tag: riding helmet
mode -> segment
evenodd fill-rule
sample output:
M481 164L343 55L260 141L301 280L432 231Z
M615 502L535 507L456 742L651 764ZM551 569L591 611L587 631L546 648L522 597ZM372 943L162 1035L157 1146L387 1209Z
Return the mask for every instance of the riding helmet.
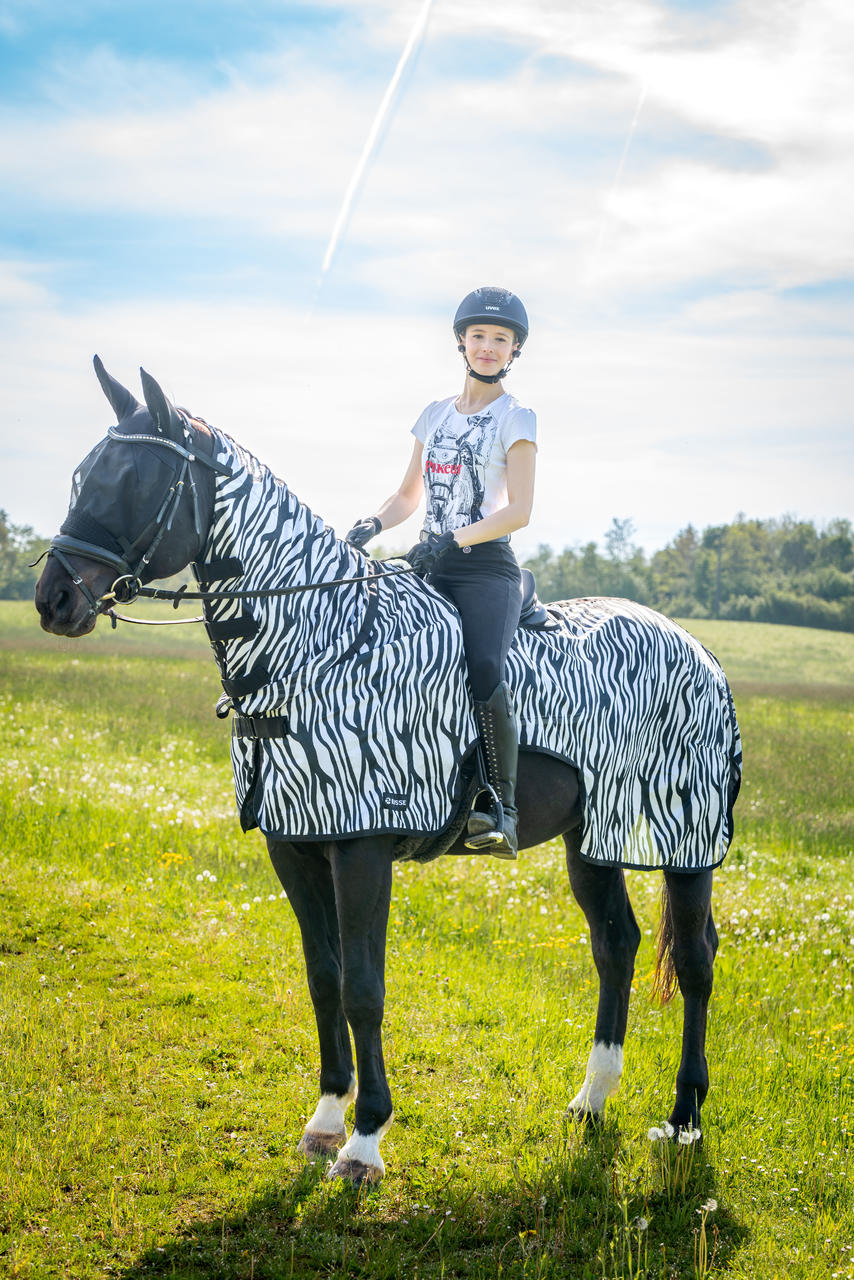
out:
M503 324L515 331L520 349L528 336L529 326L527 313L520 299L511 291L496 287L482 287L470 292L462 301L456 311L453 328L458 340L469 324L480 323Z

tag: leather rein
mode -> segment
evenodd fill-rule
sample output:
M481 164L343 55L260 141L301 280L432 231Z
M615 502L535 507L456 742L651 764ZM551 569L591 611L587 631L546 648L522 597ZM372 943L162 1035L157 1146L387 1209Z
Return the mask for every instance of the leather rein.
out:
M220 475L231 475L230 469L204 453L195 452L166 437L124 433L111 426L107 434L112 441L160 445L178 453L183 460L176 479L166 493L154 521L155 527L151 542L133 567L128 558L136 544L127 544L125 556L121 556L98 544L61 533L54 537L44 555L56 558L89 604L89 616L109 616L114 630L118 621L139 625L162 626L206 623L204 615L188 619L153 620L132 618L115 612L112 603L127 605L140 597L172 602L175 611L184 600L206 601L280 597L306 591L327 589L373 581L377 578L415 572L411 566L352 577L285 587L249 590L217 591L189 591L185 585L175 590L143 586L140 576L146 569L165 534L170 530L186 484L193 496L195 529L200 539L203 533L199 496L190 464L197 461ZM75 554L120 570L109 591L97 598L70 562L66 553ZM192 444L194 439L188 418L182 413L185 439Z

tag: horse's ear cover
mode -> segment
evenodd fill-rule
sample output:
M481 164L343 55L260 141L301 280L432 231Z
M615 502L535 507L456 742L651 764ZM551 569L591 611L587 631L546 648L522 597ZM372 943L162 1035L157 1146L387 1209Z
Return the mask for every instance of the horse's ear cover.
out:
M129 417L140 407L139 403L132 394L107 372L99 356L96 354L93 360L94 368L100 384L108 400L116 415L117 422Z
M179 415L167 398L156 380L141 367L140 373L145 401L146 405L158 431L168 437L179 438L183 433L183 423Z

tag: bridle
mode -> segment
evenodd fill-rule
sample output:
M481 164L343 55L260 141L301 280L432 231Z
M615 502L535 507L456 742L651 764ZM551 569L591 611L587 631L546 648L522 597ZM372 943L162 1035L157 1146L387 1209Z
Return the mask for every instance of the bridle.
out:
M201 543L203 528L200 500L191 463L200 462L216 474L230 476L232 470L204 452L195 452L166 437L122 432L113 426L108 429L107 435L111 441L163 446L179 454L182 462L153 519L133 542L103 534L122 548L122 555L100 543L61 532L53 538L44 556L56 558L90 606L85 620L107 613L115 630L118 621L144 625L174 625L206 622L204 615L191 619L149 620L131 618L116 613L111 606L116 603L125 605L140 597L172 602L175 609L185 600L213 601L279 597L310 590L318 590L371 581L376 578L414 572L411 566L328 581L276 588L230 591L188 591L185 585L175 590L143 586L141 577L150 563L164 536L169 532L187 485L192 495L195 531ZM118 570L118 574L109 591L97 597L67 558L71 553ZM134 554L152 522L154 529L150 543L134 562ZM187 415L176 409L184 425L185 439L192 443L194 435ZM86 522L97 532L100 528L93 522Z
M106 434L111 441L164 447L179 455L182 461L153 518L136 539L114 538L87 517L70 515L66 523L82 525L88 537L71 532L61 532L52 539L46 555L57 559L89 605L88 619L100 615L111 601L129 603L143 589L141 579L164 537L171 529L186 486L192 494L195 531L200 541L203 535L201 503L191 464L198 461L217 474L230 475L230 469L203 452L196 452L164 436L122 432L112 425ZM118 572L110 592L97 598L68 558L71 553L114 569ZM181 414L186 440L192 443L195 438L186 416ZM154 528L148 545L142 550L138 549L152 523ZM120 548L121 554L104 544L109 541ZM93 540L101 532L103 541Z

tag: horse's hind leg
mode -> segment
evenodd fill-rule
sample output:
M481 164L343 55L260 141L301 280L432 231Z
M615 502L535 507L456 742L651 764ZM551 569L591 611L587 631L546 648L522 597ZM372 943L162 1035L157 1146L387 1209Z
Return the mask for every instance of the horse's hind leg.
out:
M579 854L580 832L576 830L564 835L571 889L584 913L590 929L591 945L600 983L594 1042L588 1061L584 1083L569 1105L569 1113L579 1118L600 1113L608 1096L616 1091L622 1073L623 1051L634 962L641 936L627 893L622 868L596 866L583 861Z
M286 892L300 927L310 993L314 1008L320 1047L320 1100L302 1135L298 1148L311 1158L333 1156L346 1141L345 1112L355 1097L355 1076L348 1026L343 1010L341 993L342 971L340 942L331 869L322 846L311 844L301 846L269 840L268 847L274 868Z
M713 966L719 940L711 913L712 870L693 874L664 873L667 890L667 909L670 917L672 960L684 1004L682 1054L676 1082L676 1101L668 1121L675 1129L700 1128L701 1108L708 1090L709 1078L705 1049L707 1011L713 983Z

